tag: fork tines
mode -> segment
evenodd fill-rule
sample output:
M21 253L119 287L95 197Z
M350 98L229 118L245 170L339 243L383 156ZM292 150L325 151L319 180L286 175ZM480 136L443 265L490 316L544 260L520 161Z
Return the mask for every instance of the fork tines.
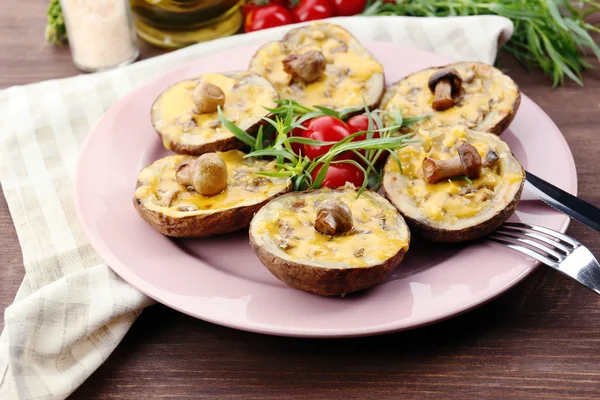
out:
M487 237L487 239L514 249L550 266L556 266L560 263L579 246L578 242L568 236L556 231L547 228L520 223L515 223L507 222Z

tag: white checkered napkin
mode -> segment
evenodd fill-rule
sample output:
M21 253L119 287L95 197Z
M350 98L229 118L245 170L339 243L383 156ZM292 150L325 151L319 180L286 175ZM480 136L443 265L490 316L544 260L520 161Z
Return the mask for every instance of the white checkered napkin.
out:
M72 183L79 150L86 136L107 109L128 92L152 78L189 60L222 49L262 43L280 38L289 26L219 40L194 46L117 70L12 88L0 92L0 179L22 248L26 275L14 301L5 311L5 329L0 338L0 399L63 399L75 390L113 351L141 311L152 302L113 273L91 248L83 233L74 209ZM427 18L383 17L351 17L332 20L347 28L361 40L377 40L406 44L444 54L459 60L477 60L490 63L494 60L498 46L504 43L512 33L511 21L498 17Z

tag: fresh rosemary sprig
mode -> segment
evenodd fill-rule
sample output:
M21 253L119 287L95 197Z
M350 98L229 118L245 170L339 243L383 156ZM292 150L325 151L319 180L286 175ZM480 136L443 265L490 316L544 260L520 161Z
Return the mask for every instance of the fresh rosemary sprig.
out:
M403 118L400 112L389 113L380 110L372 111L365 107L364 110L369 119L368 130L363 132L357 132L337 142L325 142L297 136L290 136L294 129L307 129L301 124L309 119L327 115L344 120L351 114L363 109L347 109L340 112L322 107L308 108L292 100L279 100L276 108L268 109L273 115L263 118L268 124L266 129L261 129L255 138L233 124L218 110L222 124L237 138L249 146L251 151L244 157L249 158L272 157L277 159L278 170L274 172L256 172L256 174L272 177L282 178L286 177L291 179L295 190L315 189L320 187L330 166L342 163L352 164L363 172L364 179L358 195L368 188L375 190L380 188L384 170L376 162L384 152L391 154L401 167L396 151L411 142L412 133L401 135L397 134L400 129L426 117ZM312 160L305 156L296 154L291 145L295 143L318 146L331 146L328 152ZM351 151L362 164L353 159L338 159L339 156ZM352 141L363 134L367 139L358 141ZM318 167L320 169L313 181L313 173ZM377 132L380 137L373 137ZM388 124L384 126L384 119Z
M586 60L586 56L594 56L600 61L600 49L591 36L590 32L600 33L599 27L587 22L591 16L600 13L600 0L583 0L575 2L566 0L397 0L393 3L369 0L370 2L363 14L372 15L436 16L497 15L511 19L515 27L513 35L504 48L528 69L539 68L552 80L554 86L563 85L565 76L583 86L581 72L594 67Z
M55 45L58 46L62 45L67 39L67 35L64 18L59 0L50 0L50 2L47 11L47 23L45 31L45 35L46 41Z

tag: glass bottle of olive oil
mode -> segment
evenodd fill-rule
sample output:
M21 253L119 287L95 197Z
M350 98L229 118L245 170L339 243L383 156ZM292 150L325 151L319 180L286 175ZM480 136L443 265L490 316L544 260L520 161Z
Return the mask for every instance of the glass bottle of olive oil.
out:
M158 46L169 48L177 48L200 42L234 34L241 28L243 18L239 8L241 1L237 0L130 0L138 33L143 39Z

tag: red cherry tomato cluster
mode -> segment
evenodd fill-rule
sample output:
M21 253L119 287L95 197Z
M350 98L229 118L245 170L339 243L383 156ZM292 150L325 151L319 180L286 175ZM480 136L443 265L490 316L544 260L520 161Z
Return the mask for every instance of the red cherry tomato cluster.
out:
M355 133L367 131L369 122L367 115L358 115L351 118L346 122L331 116L323 116L310 119L302 124L307 129L296 128L291 132L291 136L300 137L325 142L338 142ZM360 188L364 181L364 172L353 163L335 163L335 161L353 160L365 167L365 161L350 151L338 155L329 166L321 186L333 188L343 186L349 182ZM301 154L313 160L328 153L333 145L315 145L292 143L292 148L296 154ZM311 174L314 181L316 179L323 165L319 165ZM356 136L352 141L362 141L367 140L367 134ZM377 163L384 161L387 153L378 158ZM379 138L380 134L375 132L372 138ZM364 151L358 151L365 156Z
M251 32L274 27L281 26L293 23L317 20L328 18L335 16L349 16L361 13L365 8L367 0L247 0L242 6L242 11L245 17L244 22L244 28L245 32Z

